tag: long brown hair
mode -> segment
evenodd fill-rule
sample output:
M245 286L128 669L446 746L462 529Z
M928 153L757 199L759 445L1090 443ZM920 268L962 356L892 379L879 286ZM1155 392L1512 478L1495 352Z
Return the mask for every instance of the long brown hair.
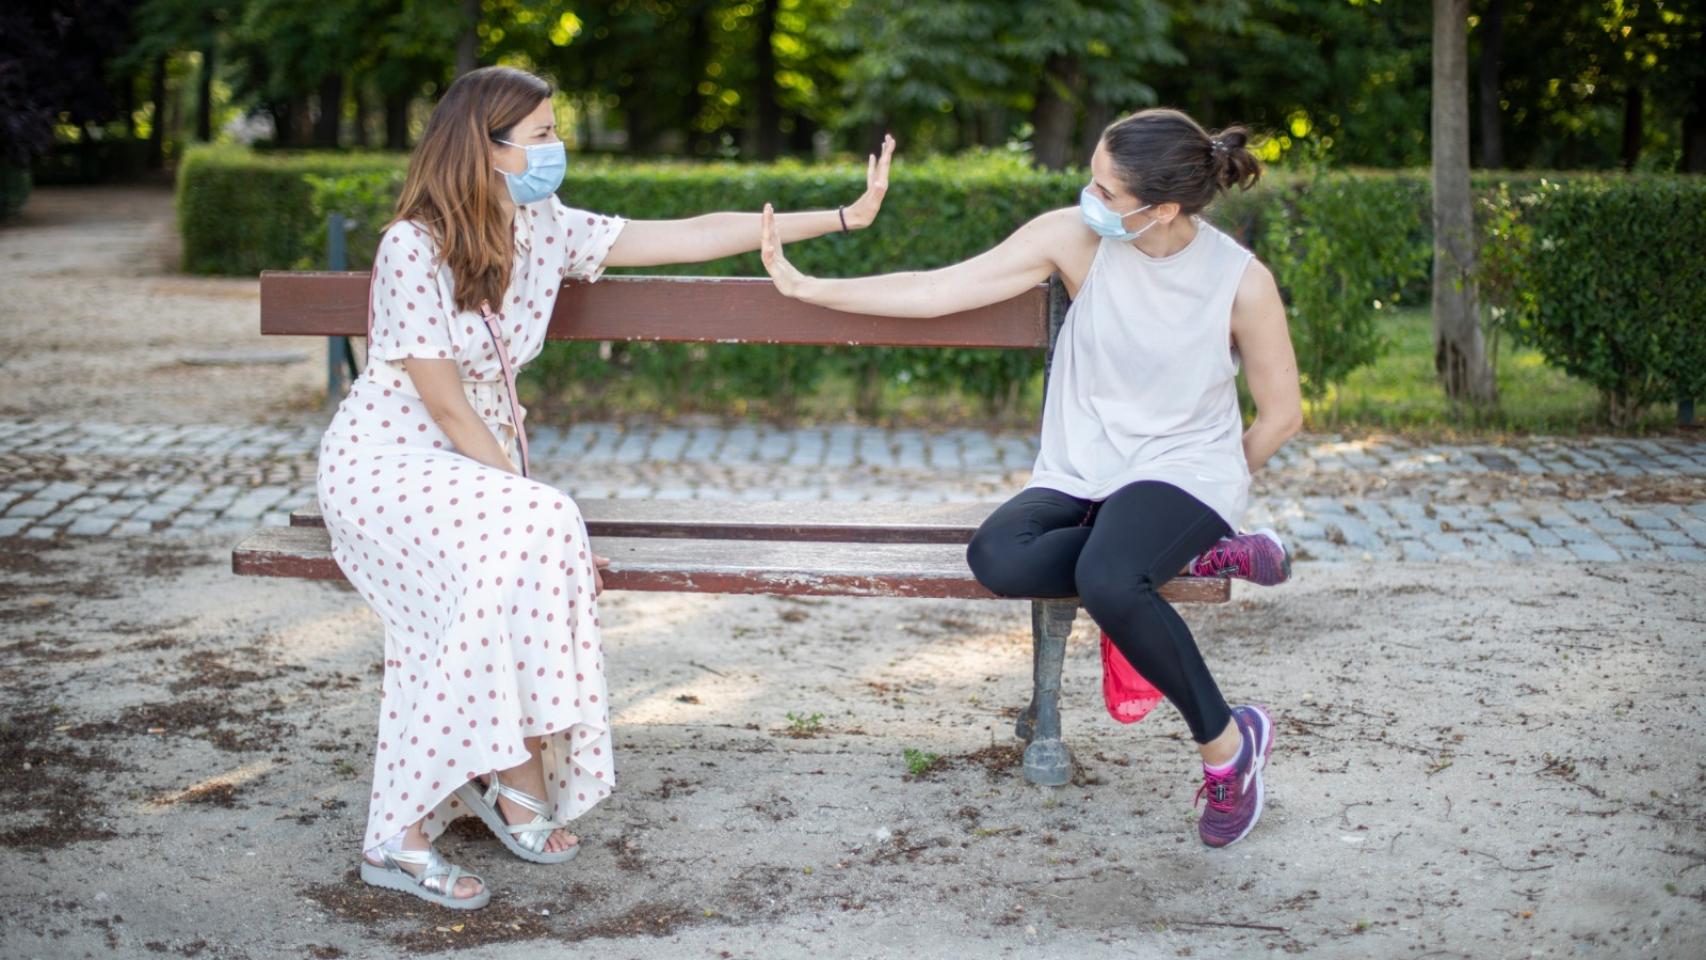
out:
M458 310L475 310L483 299L500 309L509 281L514 252L512 230L495 187L490 145L494 137L510 137L510 131L553 92L550 84L538 76L509 67L487 67L468 72L454 81L434 109L412 157L393 221L415 221L430 230L442 260L452 271L455 305Z
M1124 186L1145 204L1178 203L1182 214L1189 215L1203 210L1218 194L1236 186L1247 190L1261 175L1260 163L1247 146L1251 134L1245 127L1235 125L1211 134L1184 112L1167 108L1150 108L1122 118L1106 128L1102 139Z

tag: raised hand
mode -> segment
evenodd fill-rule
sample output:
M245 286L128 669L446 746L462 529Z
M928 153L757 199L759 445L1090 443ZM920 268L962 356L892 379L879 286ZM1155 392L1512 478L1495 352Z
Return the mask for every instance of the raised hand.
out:
M778 291L785 296L794 297L798 295L799 287L806 278L784 257L781 239L776 225L774 211L771 203L765 203L761 218L761 258Z
M854 229L866 228L876 219L888 187L891 160L896 144L892 135L885 135L879 155L869 155L867 166L867 187L864 193L853 203L843 208L848 227Z

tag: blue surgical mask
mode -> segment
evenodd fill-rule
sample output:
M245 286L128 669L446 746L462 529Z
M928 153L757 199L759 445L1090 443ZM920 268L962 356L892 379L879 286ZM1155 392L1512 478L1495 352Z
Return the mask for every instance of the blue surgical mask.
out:
M523 149L526 157L526 167L522 173L516 174L502 171L513 199L518 205L536 202L552 195L562 183L566 169L566 150L562 141L523 145L497 138L497 142Z
M1087 226L1099 236L1120 241L1133 241L1161 221L1152 221L1136 231L1126 231L1124 224L1125 218L1150 208L1154 204L1148 204L1135 210L1122 214L1113 211L1097 196L1093 194L1091 186L1086 186L1080 195L1080 208L1082 217Z

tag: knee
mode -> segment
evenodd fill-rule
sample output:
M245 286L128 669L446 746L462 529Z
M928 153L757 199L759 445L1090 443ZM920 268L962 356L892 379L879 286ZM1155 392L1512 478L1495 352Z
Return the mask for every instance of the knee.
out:
M1080 559L1075 569L1075 581L1081 605L1098 622L1106 622L1110 619L1125 620L1140 608L1154 591L1154 585L1148 576L1121 569L1114 564L1098 561L1087 551Z
M968 544L966 557L968 566L978 582L993 593L1003 596L1022 596L1029 592L1024 585L1016 553L1009 544L998 544L994 538L986 536L981 529Z

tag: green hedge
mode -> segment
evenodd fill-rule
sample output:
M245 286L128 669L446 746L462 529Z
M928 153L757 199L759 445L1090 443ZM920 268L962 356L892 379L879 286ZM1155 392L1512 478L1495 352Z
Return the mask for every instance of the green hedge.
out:
M1699 185L1684 178L1620 178L1526 174L1476 176L1482 207L1492 332L1507 331L1541 349L1552 362L1608 391L1609 409L1701 391L1688 374L1706 365L1664 359L1699 356L1673 345L1683 326L1700 323L1699 265L1706 262L1706 242L1685 227L1702 221L1677 212L1698 209ZM1377 319L1394 305L1426 303L1431 244L1430 188L1426 171L1269 174L1256 189L1224 198L1209 214L1269 263L1285 292L1305 390L1314 399L1387 349ZM957 394L998 413L1022 413L1037 402L1041 358L1028 352L836 349L645 344L555 344L530 368L531 398L673 411L695 407L789 413L798 399L825 392L867 414L910 398ZM397 155L256 155L230 150L193 150L180 169L179 198L187 270L251 274L263 268L322 268L327 213L341 212L355 222L348 242L351 269L363 269L392 210L406 161ZM897 167L882 215L874 229L791 245L790 258L809 274L836 276L939 266L985 251L1033 215L1075 202L1085 174L1037 172L1012 153L912 160ZM783 210L832 207L855 198L864 186L862 166L633 164L575 159L559 195L570 205L637 218L671 218L717 209L756 210L767 200ZM756 253L709 263L643 271L707 275L763 275ZM1635 240L1659 223L1669 248L1634 271L1621 258L1642 257L1651 244ZM1525 239L1535 229L1576 253L1546 258ZM1668 296L1638 300L1631 275ZM1653 271L1682 275L1693 265L1693 279L1659 285Z
M177 214L183 241L182 264L186 272L252 276L265 269L287 269L297 264L304 254L303 241L314 223L325 221L312 207L313 187L306 178L311 175L367 175L396 169L402 161L392 154L258 154L232 147L203 147L190 150L177 169Z
M1529 189L1503 195L1513 206L1525 254L1510 267L1524 295L1501 304L1512 311L1508 321L1516 336L1537 348L1552 364L1600 389L1610 421L1618 426L1634 422L1647 404L1706 398L1706 247L1701 228L1706 222L1706 179L1695 177L1619 177L1540 182Z

